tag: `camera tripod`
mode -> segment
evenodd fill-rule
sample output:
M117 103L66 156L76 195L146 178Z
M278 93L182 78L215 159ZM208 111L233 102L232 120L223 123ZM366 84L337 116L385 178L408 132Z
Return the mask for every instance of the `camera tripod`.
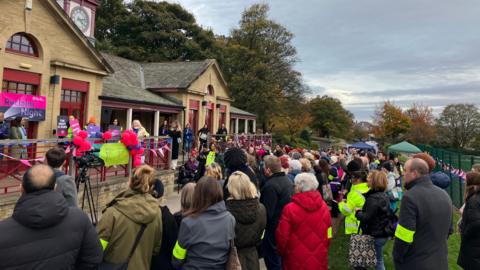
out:
M92 190L90 178L88 174L88 171L89 167L87 166L81 166L79 169L79 173L75 180L77 189L77 193L80 189L79 188L83 183L83 194L82 198L81 209L84 210L85 206L85 200L87 200L88 207L91 220L93 225L95 226L98 222L98 220L97 213Z

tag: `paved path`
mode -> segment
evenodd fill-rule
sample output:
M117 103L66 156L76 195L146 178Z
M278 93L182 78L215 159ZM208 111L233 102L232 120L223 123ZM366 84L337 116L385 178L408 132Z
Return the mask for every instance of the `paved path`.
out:
M166 204L172 213L174 213L180 210L180 194L175 191L176 192L171 193L167 198ZM260 261L260 269L262 270L266 270L265 264L264 263L262 258Z

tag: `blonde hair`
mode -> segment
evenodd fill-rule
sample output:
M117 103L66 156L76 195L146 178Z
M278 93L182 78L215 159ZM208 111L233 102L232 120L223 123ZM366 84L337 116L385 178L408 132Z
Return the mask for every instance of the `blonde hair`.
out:
M130 179L129 185L130 189L142 193L149 193L155 181L155 169L147 165L142 165L142 166L135 168Z
M136 119L132 121L132 127L135 127L135 124L138 123L138 125L140 128L143 127L143 126L139 120L137 119Z
M206 171L205 175L207 176L211 176L213 177L217 180L221 180L223 177L222 171L220 166L217 163L213 162L206 167Z
M367 177L367 181L371 189L377 191L385 191L387 187L388 182L386 173L382 171L374 170L375 171L371 171Z
M312 168L312 166L311 161L305 158L303 158L299 159L299 160L302 166L302 172L311 172Z
M231 198L237 200L241 200L252 199L257 197L257 190L254 184L250 180L249 176L244 173L240 171L237 171L230 175L228 181L227 188L230 194Z
M181 212L184 213L188 211L192 208L193 204L193 196L196 184L191 182L189 183L188 183L182 188L181 193Z

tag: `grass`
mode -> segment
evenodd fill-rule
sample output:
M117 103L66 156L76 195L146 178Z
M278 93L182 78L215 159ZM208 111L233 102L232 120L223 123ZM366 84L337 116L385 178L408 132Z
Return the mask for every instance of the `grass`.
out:
M347 259L348 255L348 246L349 238L344 233L344 229L342 225L337 236L333 240L329 252L329 269L334 270L350 270L353 269L349 267ZM452 235L451 235L448 241L448 255L449 269L454 270L462 270L457 264L457 260L460 248L460 236L458 232L456 232ZM386 245L384 249L384 256L385 266L387 270L394 270L395 268L393 262L392 252L393 246L393 240L389 240ZM460 213L456 212L454 214L454 224L455 226L460 217Z

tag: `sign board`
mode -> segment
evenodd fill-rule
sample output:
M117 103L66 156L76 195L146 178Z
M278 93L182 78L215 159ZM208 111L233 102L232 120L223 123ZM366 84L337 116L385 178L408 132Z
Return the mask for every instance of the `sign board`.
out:
M81 128L79 124L78 120L74 119L69 121L70 127L72 130L72 135L74 136L78 135L78 134L81 130Z
M1 92L0 95L0 111L4 112L5 119L13 119L19 117L26 118L30 121L45 121L46 103L46 96L40 96L21 94Z
M64 137L68 136L68 116L57 116L57 124L56 135L59 137Z
M111 131L113 137L117 137L121 136L121 126L117 125L109 125L108 128L109 131Z

